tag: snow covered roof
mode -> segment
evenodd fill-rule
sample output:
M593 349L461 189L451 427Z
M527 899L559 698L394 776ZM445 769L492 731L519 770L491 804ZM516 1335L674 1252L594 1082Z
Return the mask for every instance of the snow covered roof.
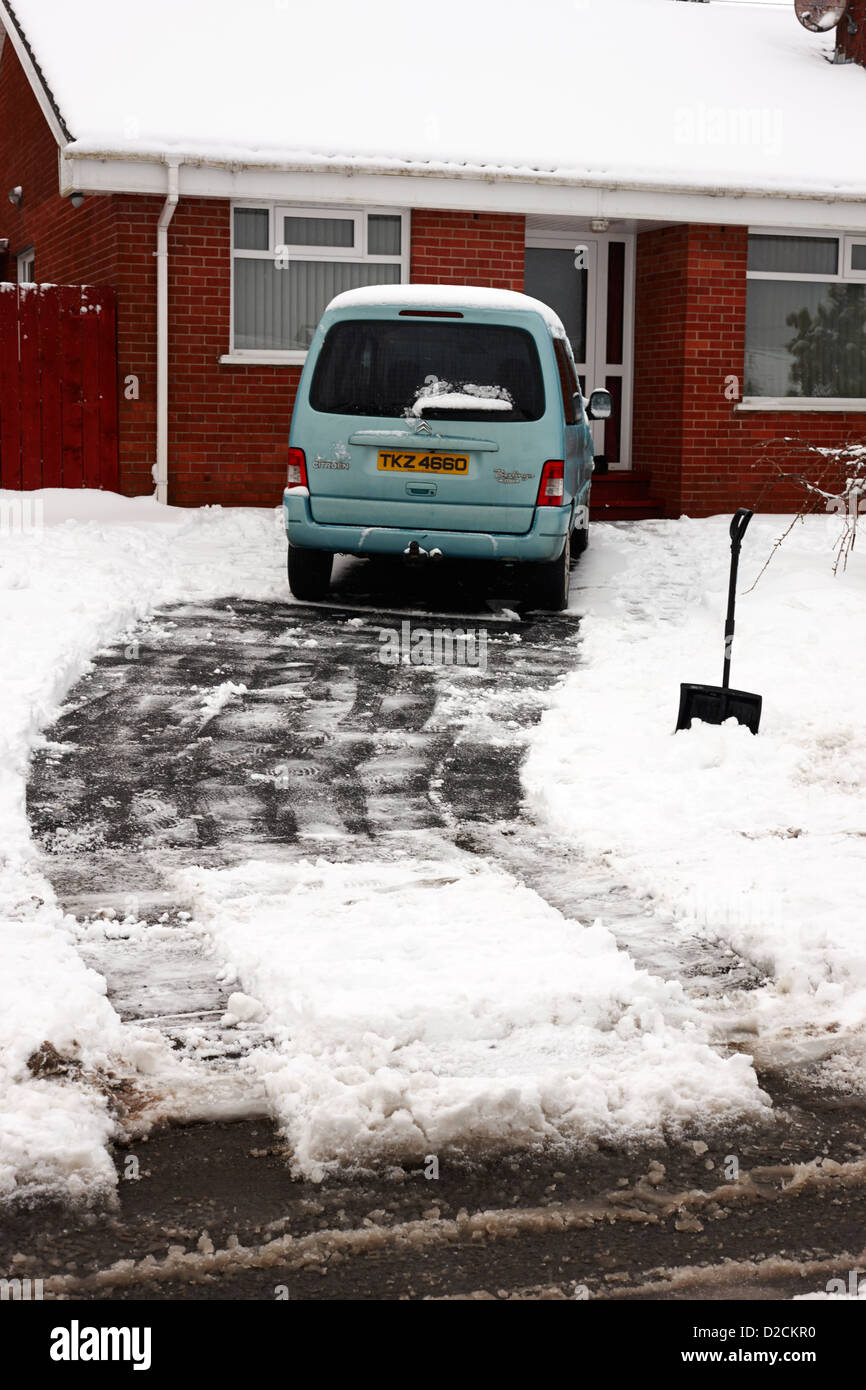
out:
M330 301L328 309L347 309L372 307L381 305L444 309L471 309L536 312L543 317L554 336L565 338L565 331L560 319L549 306L530 296L514 291L475 286L415 284L407 284L363 287L343 292Z
M866 71L829 62L835 34L811 35L796 22L792 1L685 3L675 0L537 0L437 0L435 7L407 6L405 0L245 1L148 0L147 6L106 0L0 0L0 12L11 10L34 56L71 138L70 153L301 169L473 175L618 187L850 197L866 194Z

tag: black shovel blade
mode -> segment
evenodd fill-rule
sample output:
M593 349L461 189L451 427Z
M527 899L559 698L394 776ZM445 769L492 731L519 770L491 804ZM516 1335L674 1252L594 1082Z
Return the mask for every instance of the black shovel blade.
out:
M721 724L732 717L740 724L749 728L754 735L758 732L762 708L762 697L758 694L720 687L683 683L680 687L680 703L676 731L689 728L695 719L712 724Z

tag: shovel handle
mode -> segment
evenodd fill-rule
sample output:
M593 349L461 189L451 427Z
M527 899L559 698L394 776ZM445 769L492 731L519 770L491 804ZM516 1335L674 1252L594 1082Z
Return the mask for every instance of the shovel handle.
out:
M753 511L740 507L733 516L729 530L731 541L731 562L729 582L728 604L725 628L725 648L722 687L728 690L730 683L730 670L732 649L735 626L735 613L736 587L739 555L743 537L753 516Z
M743 508L739 508L734 515L730 525L729 532L732 544L732 549L739 551L743 538L753 515L753 511Z

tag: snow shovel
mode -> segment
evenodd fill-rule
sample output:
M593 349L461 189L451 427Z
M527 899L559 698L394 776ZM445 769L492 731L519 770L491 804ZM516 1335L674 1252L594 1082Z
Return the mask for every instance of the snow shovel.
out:
M753 513L740 507L735 514L730 525L731 560L727 614L725 628L725 651L722 687L681 683L677 731L690 728L694 719L713 724L721 724L732 717L757 735L762 711L762 696L752 693L731 689L729 684L732 645L735 627L734 621L738 564L742 540Z

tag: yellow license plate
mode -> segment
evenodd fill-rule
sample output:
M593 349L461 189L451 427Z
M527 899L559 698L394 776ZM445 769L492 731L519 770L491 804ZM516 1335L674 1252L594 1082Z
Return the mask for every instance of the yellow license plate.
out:
M377 467L379 471L405 472L450 475L458 476L467 474L469 467L469 456L464 454L450 454L435 452L411 452L379 451Z

